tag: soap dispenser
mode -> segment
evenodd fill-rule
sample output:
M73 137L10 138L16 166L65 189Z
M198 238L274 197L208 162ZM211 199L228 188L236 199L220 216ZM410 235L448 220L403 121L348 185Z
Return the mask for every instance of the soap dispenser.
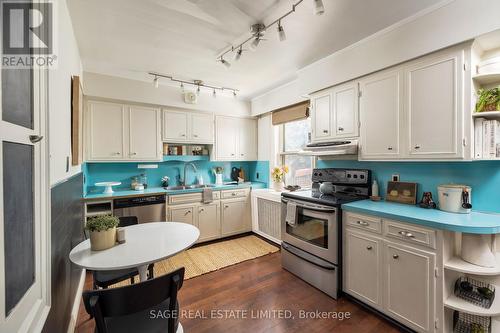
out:
M371 190L372 194L371 193L372 197L378 197L379 195L379 188L377 180L373 180L372 187L372 192Z

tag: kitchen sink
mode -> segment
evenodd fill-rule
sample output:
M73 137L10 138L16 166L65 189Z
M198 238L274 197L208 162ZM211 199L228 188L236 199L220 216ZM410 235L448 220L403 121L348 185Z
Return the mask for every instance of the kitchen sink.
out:
M171 186L164 188L167 190L177 190L194 189L198 189L215 187L215 185L207 184L205 185L197 185L179 186Z

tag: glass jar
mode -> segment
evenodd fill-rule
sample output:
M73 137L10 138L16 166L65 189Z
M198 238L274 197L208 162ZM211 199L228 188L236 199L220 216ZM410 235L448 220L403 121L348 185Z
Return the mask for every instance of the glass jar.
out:
M131 177L131 189L134 190L135 190L137 185L141 184L138 176L135 176Z
M147 188L147 178L146 174L141 174L140 177L140 183L143 184L145 189Z

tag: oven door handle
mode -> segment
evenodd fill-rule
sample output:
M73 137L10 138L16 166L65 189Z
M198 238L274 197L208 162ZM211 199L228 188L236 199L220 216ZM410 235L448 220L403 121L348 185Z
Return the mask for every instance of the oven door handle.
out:
M320 267L327 270L334 270L336 269L335 265L329 263L325 261L299 249L291 246L284 242L282 242L282 248L288 252L312 264Z
M322 212L330 212L328 213L336 212L336 209L334 208L324 208L313 206L305 205L298 203L296 203L296 207L313 211ZM288 202L288 200L284 199L282 199L282 203L287 204Z

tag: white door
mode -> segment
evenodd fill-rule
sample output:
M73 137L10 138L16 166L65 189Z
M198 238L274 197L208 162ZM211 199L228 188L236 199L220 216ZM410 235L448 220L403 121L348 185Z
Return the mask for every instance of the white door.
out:
M334 109L334 116L333 116L335 125L333 129L334 135L337 138L349 137L350 138L359 136L359 126L358 115L359 111L358 106L358 88L357 83L350 83L335 88L333 92Z
M88 160L117 160L129 158L125 152L124 141L125 133L125 106L120 104L101 102L93 102L89 102L88 123L89 142L88 153Z
M214 119L213 115L209 114L192 114L190 119L191 129L191 141L195 142L206 143L213 143L214 139Z
M239 122L240 123L239 130L239 138L238 153L237 160L244 160L248 161L253 160L257 160L257 124L256 120L250 119L240 119Z
M184 112L172 111L163 110L163 141L167 141L175 143L178 142L184 142L188 141L188 113Z
M406 108L408 116L409 136L409 154L415 158L451 158L462 157L462 121L459 116L463 107L463 89L462 85L463 77L463 51L458 51L441 58L428 60L411 66L405 70L406 86Z
M312 111L311 109L312 125L312 142L321 141L331 138L332 134L331 131L332 119L331 106L332 100L331 93L330 92L326 93L321 93L313 97L311 103Z
M382 288L381 281L382 258L381 254L382 250L382 242L380 239L346 230L345 239L345 257L344 261L345 267L345 291L373 307L381 309L382 305Z
M237 146L239 138L238 130L240 131L238 119L236 118L222 116L218 116L216 119L216 150L216 160L237 160Z
M46 122L47 118L48 88L47 71L36 69L1 69L0 75L0 243L0 332L24 332L33 331L42 327L44 319L42 315L49 305L50 285L50 247L49 238L50 232L47 207L50 201L50 194L48 180L48 151Z
M400 158L402 143L401 145L402 105L402 85L401 72L397 71L387 71L369 77L360 81L360 89L361 93L360 104L361 130L361 159L383 159Z
M409 247L386 242L384 246L385 260L385 273L384 279L386 284L385 289L385 307L388 312L404 324L416 330L424 332L434 332L434 297L435 283L434 278L435 254L430 253Z
M198 242L201 242L219 238L221 234L220 213L220 206L216 202L211 204L206 204L198 206L198 227L200 231L200 236Z
M161 157L161 150L160 145L161 141L160 134L160 112L158 109L142 107L132 106L129 109L129 149L127 159L140 160L144 161L149 160L159 160Z
M221 201L222 209L222 215L221 222L222 236L227 236L245 232L250 231L251 227L249 223L248 204L246 198L245 200L231 201Z
M169 208L169 221L174 222L185 223L189 224L194 225L196 226L195 211L195 206L189 206L175 207L175 206Z

